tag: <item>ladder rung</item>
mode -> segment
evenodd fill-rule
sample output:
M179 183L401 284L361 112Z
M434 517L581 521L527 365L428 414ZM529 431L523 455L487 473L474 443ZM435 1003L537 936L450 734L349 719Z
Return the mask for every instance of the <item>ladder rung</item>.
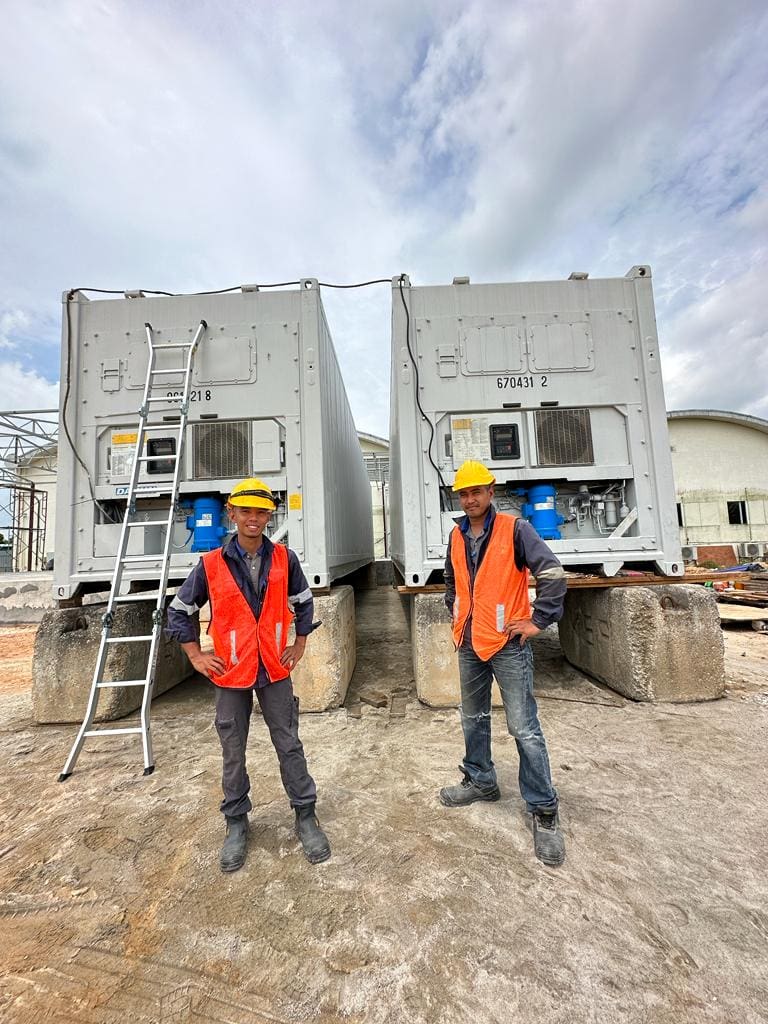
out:
M90 730L85 732L84 736L88 737L110 735L119 735L143 733L143 729L140 727L136 727L132 728L126 728L106 729Z
M164 520L149 520L141 522L140 521L134 522L130 522L126 524L128 528L143 526L167 526L169 523L169 519Z
M163 555L159 554L157 555L124 555L122 559L123 562L157 562L162 560Z
M139 428L144 431L159 431L157 430L169 431L178 427L181 426L180 421L178 420L174 422L162 424L154 424L150 425L146 424L142 427Z
M141 680L104 681L97 684L97 688L121 687L124 686L128 687L143 686L147 685L147 679Z
M148 634L150 635L131 636L111 637L106 640L106 644L127 643L147 642L152 640L155 634Z
M130 594L113 598L113 603L124 603L146 601L156 601L159 595L159 592L146 591L136 594Z
M154 369L151 371L151 375L183 375L185 372L185 367L181 367L177 368L168 368Z
M183 396L152 396L154 397L149 397L145 400L150 403L163 402L170 402L175 403L183 401Z
M166 454L162 455L151 455L138 457L137 462L144 463L162 461L175 461L178 459L178 455L174 454Z
M192 347L192 342L178 342L176 343L161 343L152 345L152 349L156 352L174 349L188 349Z

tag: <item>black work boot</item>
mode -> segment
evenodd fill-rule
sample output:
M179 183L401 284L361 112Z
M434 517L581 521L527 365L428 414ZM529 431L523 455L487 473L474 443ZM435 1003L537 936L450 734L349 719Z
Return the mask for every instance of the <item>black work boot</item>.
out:
M302 845L305 855L310 862L314 864L327 860L331 855L331 850L329 842L325 834L320 827L315 812L315 803L295 808L296 822L296 833Z
M533 828L535 856L547 866L557 867L563 863L565 858L565 842L559 823L557 812L547 813L537 811L533 813Z
M220 855L220 867L223 872L231 872L239 869L244 863L246 856L248 825L248 819L246 813L235 816L226 816L227 827L226 836Z
M470 779L464 771L464 777L459 785L442 788L439 793L439 800L445 806L451 807L468 805L476 801L487 801L491 802L499 800L500 792L497 785L490 789L482 789Z

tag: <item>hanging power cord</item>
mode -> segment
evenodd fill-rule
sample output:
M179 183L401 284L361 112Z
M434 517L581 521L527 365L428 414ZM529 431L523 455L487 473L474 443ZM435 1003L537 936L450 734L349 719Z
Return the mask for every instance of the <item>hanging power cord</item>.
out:
M441 512L446 510L446 497L447 487L441 473L432 456L432 450L435 434L434 426L422 407L419 393L420 389L418 366L411 347L411 322L410 313L405 298L403 286L404 275L400 275L398 283L401 299L406 317L406 342L409 355L414 370L416 403L421 416L427 423L430 429L430 438L427 451L429 460L437 475L439 483L439 498Z
M72 289L67 292L66 301L66 342L67 362L66 385L62 410L62 424L66 438L73 454L85 473L92 501L104 517L107 522L111 521L111 517L107 513L105 509L96 499L94 485L88 468L77 450L69 430L67 419L67 410L71 386L71 301L74 294L80 289ZM112 291L105 294L114 294ZM94 291L97 289L88 289Z
M115 521L96 498L92 479L88 468L79 453L72 438L67 421L67 411L71 387L71 353L72 343L71 312L71 302L75 294L79 292L88 292L111 295L123 295L125 291L94 288L73 288L68 291L66 297L66 341L67 361L66 384L62 412L62 425L68 442L73 454L85 473L92 501L107 521ZM146 291L147 294L171 296L173 293L161 291Z
M385 279L375 279L357 283L347 284L336 284L325 282L318 282L318 286L339 289L354 289L379 284L392 284L392 278L387 278Z

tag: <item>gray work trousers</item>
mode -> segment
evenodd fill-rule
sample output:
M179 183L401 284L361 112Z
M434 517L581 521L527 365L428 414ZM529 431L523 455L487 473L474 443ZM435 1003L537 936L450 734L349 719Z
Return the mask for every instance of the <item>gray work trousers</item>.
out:
M250 783L246 768L246 748L255 692L278 759L282 782L293 808L315 803L316 789L314 781L309 774L303 749L298 733L299 716L298 701L293 692L292 682L289 678L255 689L241 689L216 687L216 710L215 723L222 747L223 761L222 787L224 796L219 810L227 816L243 815L253 808L249 797Z

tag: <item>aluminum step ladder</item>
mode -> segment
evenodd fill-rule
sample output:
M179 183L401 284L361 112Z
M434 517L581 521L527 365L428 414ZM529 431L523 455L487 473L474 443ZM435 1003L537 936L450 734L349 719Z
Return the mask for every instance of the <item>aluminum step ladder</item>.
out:
M102 633L85 717L58 781L63 782L71 775L86 738L140 734L142 738L145 776L154 771L150 723L150 710L170 565L172 533L181 473L183 445L189 410L192 372L195 352L207 329L206 321L201 320L191 341L158 344L151 324L145 324L149 356L125 511L106 610L102 618ZM117 687L143 687L139 725L125 727L94 727L100 690ZM123 680L104 680L107 653L113 644L149 643L146 672L143 678ZM151 634L137 636L112 636L115 605L152 599L156 600ZM120 595L124 569L151 562L159 567L158 591ZM131 529L140 526L165 526L165 539L162 554L127 554ZM168 515L142 521L135 520L137 497L155 497L169 495ZM152 433L163 431L166 435L173 429L178 429L175 454L145 454L145 446ZM153 462L174 462L172 481L138 484L141 467ZM184 377L182 393L158 394L163 379L182 372ZM183 365L172 368L157 368L158 354L174 351L183 357ZM179 420L170 425L157 418L176 406L180 410Z

